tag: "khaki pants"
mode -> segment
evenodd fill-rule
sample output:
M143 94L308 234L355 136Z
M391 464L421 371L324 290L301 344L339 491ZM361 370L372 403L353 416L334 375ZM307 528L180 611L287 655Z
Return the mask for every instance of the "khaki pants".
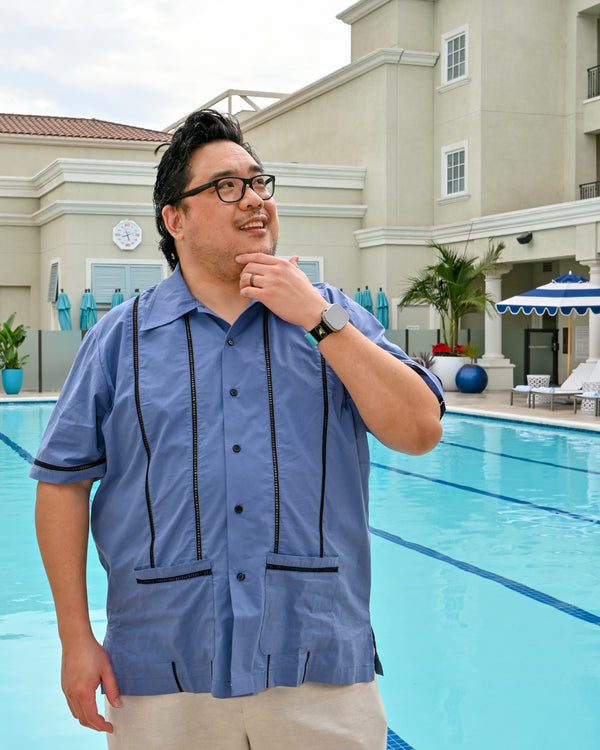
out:
M122 707L116 710L106 703L107 719L114 725L114 734L107 735L109 750L282 750L385 750L387 730L385 713L376 681L340 686L308 682L296 687L274 687L253 695L218 700L209 694L180 693L152 696L122 696Z

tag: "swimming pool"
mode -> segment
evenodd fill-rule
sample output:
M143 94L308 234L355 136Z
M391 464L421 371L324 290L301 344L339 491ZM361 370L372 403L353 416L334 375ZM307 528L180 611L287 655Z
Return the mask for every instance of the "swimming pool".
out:
M449 414L445 417L443 442L430 454L418 458L394 454L372 440L371 515L373 566L373 622L385 674L379 681L390 725L389 750L565 750L597 750L600 736L600 564L600 440L595 433ZM59 687L60 654L51 599L36 546L33 528L34 483L27 478L29 464L53 405L0 405L0 513L2 578L0 582L0 656L3 667L0 700L3 707L3 746L25 750L83 750L106 747L104 738L80 727L70 716ZM94 627L101 638L104 622L104 575L92 550L89 567L90 599Z

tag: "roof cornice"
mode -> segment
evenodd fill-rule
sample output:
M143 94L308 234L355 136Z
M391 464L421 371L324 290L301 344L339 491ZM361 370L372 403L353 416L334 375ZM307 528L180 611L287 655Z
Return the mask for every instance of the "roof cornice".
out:
M40 197L64 182L107 184L153 185L156 177L156 164L148 162L62 158L58 158L34 176L32 179Z
M385 245L426 245L432 240L441 243L455 243L518 234L526 227L529 232L578 226L597 223L600 210L600 198L597 198L531 208L510 212L480 217L467 221L444 225L416 226L387 226L362 229L354 233L360 249Z
M109 160L58 158L32 177L0 176L0 197L17 198L39 198L64 183L76 183L149 186L153 186L156 175L156 164L149 162L133 162ZM277 183L283 187L302 187L326 189L340 189L363 190L366 172L365 167L268 162L264 166L267 171L276 175Z
M359 1L338 14L335 17L347 24L351 25L389 2L391 0L359 0Z
M415 51L395 47L393 48L380 48L364 56L344 67L295 92L284 99L245 119L243 123L243 128L245 132L305 103L368 73L384 65L399 65L403 64L433 67L437 61L439 53Z

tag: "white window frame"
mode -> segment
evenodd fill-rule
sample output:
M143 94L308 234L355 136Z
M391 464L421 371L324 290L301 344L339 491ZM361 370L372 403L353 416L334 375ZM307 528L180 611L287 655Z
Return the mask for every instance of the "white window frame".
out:
M468 24L446 33L442 37L441 51L442 63L442 84L451 84L468 78L469 74L469 29ZM455 40L464 35L465 43L464 51L465 55L464 64L464 72L449 79L448 57L449 45Z
M441 195L445 198L452 198L468 194L468 144L466 140L462 142L443 147L441 151L441 176L442 180L441 187ZM464 161L463 188L460 190L448 192L448 156L459 152L464 152Z
M302 255L298 257L300 265L303 261L312 262L316 262L318 265L318 277L319 275L318 281L323 283L324 279L324 256L314 256ZM292 256L280 256L287 260L290 260Z
M60 292L61 274L61 269L60 258L55 258L50 261L49 274L49 279L47 297L46 301L54 305L55 305ZM52 271L55 266L56 268L56 273L55 284L52 284L52 291L56 292L53 299L50 299L51 284L53 275Z
M162 266L162 277L163 281L169 275L170 271L167 261L159 259L125 259L103 258L86 258L86 287L91 289L92 283L92 266L97 265L123 265L127 266L138 265L149 265ZM106 303L101 303L100 307L106 307Z

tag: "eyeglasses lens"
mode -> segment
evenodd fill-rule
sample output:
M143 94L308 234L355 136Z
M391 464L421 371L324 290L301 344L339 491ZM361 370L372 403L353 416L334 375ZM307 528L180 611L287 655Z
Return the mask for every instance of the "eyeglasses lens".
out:
M216 187L219 197L226 202L238 202L243 196L246 185L249 185L253 191L263 199L267 200L272 197L274 190L274 177L267 175L258 175L249 180L244 180L243 178L233 177L224 178L218 181Z

